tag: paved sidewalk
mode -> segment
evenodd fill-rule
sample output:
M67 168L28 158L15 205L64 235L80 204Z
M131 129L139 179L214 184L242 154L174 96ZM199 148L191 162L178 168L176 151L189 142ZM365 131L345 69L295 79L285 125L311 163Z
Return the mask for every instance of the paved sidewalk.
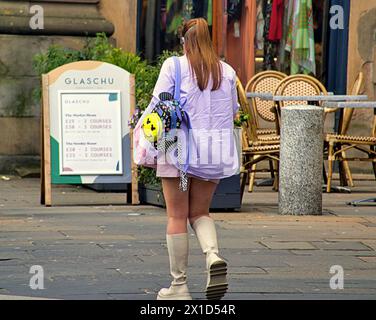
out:
M61 299L154 299L158 290L170 283L167 250L165 244L165 213L163 209L149 206L124 206L125 195L118 193L97 193L87 189L68 186L53 189L55 206L49 209L39 205L39 179L21 179L13 177L10 181L0 181L0 299L11 299L15 296L37 297ZM376 299L376 207L363 207L355 208L344 205L346 201L376 196L376 183L372 181L361 181L351 194L336 194L324 195L325 215L318 217L279 216L277 212L278 194L267 188L257 188L255 193L245 195L244 206L241 212L213 213L218 229L219 240L222 255L229 261L230 285L227 299ZM204 299L203 289L206 281L204 270L204 260L195 237L190 228L189 286L195 299ZM45 269L44 290L31 290L28 284L32 275L29 271L32 265L40 265ZM344 290L332 290L329 285L330 267L338 264L344 268ZM110 207L105 203L114 203Z

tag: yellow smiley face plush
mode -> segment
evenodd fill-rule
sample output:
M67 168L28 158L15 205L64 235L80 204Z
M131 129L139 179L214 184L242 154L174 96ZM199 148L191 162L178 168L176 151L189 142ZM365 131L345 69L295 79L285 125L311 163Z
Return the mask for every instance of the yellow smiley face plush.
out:
M158 114L153 112L146 116L143 121L142 126L143 131L146 139L150 142L156 142L162 136L163 128L163 124L161 119Z

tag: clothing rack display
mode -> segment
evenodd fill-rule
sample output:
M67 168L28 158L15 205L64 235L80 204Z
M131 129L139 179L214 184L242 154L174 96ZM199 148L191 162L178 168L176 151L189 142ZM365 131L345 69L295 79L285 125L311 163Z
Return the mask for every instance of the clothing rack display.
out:
M139 28L141 35L138 36L139 46L138 50L149 61L155 61L156 57L161 54L164 50L174 50L179 51L180 47L179 35L183 21L193 18L204 17L207 21L210 28L213 22L213 0L151 0L149 1L142 1L139 23Z
M327 27L329 20L326 11L331 3L335 3L341 0L216 0L157 0L139 1L143 3L141 8L139 29L142 34L138 37L139 45L139 52L152 62L165 50L181 50L179 34L183 21L191 18L202 17L207 20L212 33L213 43L220 57L232 65L244 85L256 73L263 70L277 70L287 74L302 73L314 75L322 82L328 75L326 71L326 53L323 49L332 50L333 46L325 45Z

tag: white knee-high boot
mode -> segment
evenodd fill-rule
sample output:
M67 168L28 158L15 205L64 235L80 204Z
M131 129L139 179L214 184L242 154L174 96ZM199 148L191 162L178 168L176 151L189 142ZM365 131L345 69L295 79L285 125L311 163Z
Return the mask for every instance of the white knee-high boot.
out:
M186 272L188 261L189 248L188 235L186 232L181 234L173 234L171 235L167 234L166 237L170 266L170 272L173 278L170 288L162 288L158 293L157 300L193 300L189 292L186 279Z
M202 216L195 221L192 227L195 232L203 252L206 254L206 265L208 276L207 275L206 298L211 300L220 299L224 296L228 289L227 274L227 262L218 255L218 247L216 229L214 221L210 216Z

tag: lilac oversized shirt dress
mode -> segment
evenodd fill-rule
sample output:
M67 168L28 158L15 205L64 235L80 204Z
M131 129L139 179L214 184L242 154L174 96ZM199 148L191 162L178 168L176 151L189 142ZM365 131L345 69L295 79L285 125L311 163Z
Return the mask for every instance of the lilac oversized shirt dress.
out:
M233 132L234 127L233 120L239 108L236 87L236 74L232 67L221 61L222 71L222 81L219 90L212 91L212 82L210 78L208 88L201 91L197 84L196 77L192 75L186 55L179 57L181 69L181 101L185 101L184 108L189 116L192 129L188 139L190 159L187 174L206 180L215 180L225 178L236 174L239 169L239 154L237 149ZM151 104L155 104L159 101L158 97L160 93L165 92L174 93L175 79L175 68L173 58L168 58L162 66L158 80L154 89ZM157 177L179 177L178 169L173 164L157 164Z

